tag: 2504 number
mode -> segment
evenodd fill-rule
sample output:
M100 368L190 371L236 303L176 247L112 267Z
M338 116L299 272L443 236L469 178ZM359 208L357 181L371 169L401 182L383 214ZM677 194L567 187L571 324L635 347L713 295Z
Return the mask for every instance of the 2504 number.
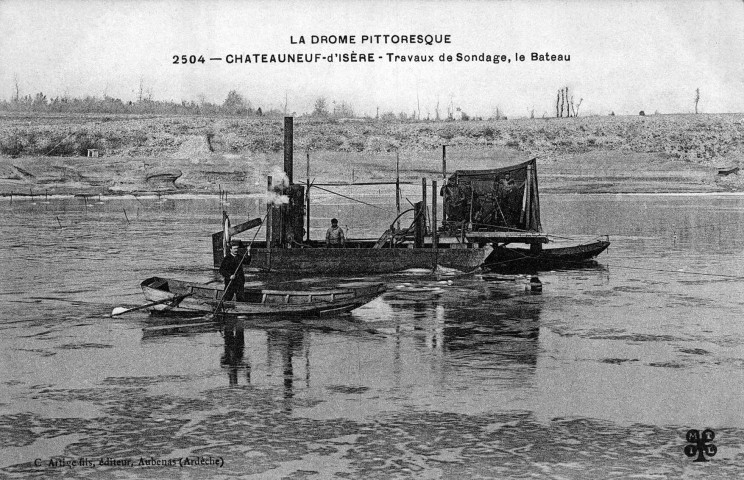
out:
M173 64L188 64L205 63L205 59L204 59L203 55L195 56L197 55L173 55L172 60L173 58Z

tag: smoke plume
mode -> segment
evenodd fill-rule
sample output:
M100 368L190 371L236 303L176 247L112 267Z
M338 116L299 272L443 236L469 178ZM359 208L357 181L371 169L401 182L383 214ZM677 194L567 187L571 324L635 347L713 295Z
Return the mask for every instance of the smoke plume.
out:
M285 205L289 203L289 197L285 195L278 193L274 191L268 191L264 193L259 193L249 194L247 198L255 199L259 199L265 201L269 204L277 206L281 205Z
M289 179L285 172L281 168L277 166L273 166L271 172L273 189L281 191L285 188L289 187L290 183Z

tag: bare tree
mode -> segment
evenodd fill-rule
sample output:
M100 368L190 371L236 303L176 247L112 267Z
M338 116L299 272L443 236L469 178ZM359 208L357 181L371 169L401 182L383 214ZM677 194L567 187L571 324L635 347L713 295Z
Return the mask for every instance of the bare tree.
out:
M569 90L568 86L563 88L559 89L556 100L556 117L560 118L564 117L578 116L578 108L583 100L581 98L578 105L574 105L574 99L573 95L569 95Z
M320 97L315 100L314 109L312 114L315 116L324 116L322 117L328 116L329 112L328 113L327 101L325 97Z
M244 115L248 112L250 105L248 101L240 94L235 90L231 90L228 94L225 100L222 105L223 109L228 113L234 115Z
M561 117L563 117L563 114L566 110L566 89L564 88L565 89L561 89Z
M440 110L439 108L440 104L439 95L437 98L437 101L435 109L435 119L436 121L440 121L441 119L440 114Z
M559 90L557 95L556 102L556 118L560 117L561 116L559 108L561 95L562 90Z
M351 104L344 101L337 102L333 101L333 116L339 118L353 118L355 115L353 106Z
M580 98L579 102L576 106L574 112L574 116L577 117L578 117L579 113L579 109L582 102L583 102L583 98Z
M698 105L700 98L700 91L699 86L696 90L696 94L694 102L695 102L695 113L698 114Z
M20 101L20 92L18 76L17 74L14 74L14 79L15 93L14 102L16 102L16 103Z
M559 89L556 108L557 112L557 117L562 118L564 117L564 112L567 112L567 103L568 87Z
M421 118L420 102L418 88L417 89L417 120L420 120Z
M47 99L45 95L41 92L39 92L34 97L32 105L36 108L40 109L46 107L47 103Z

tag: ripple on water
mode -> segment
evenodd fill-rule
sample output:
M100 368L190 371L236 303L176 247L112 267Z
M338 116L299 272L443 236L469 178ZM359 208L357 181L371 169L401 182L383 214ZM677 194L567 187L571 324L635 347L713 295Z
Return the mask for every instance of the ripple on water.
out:
M602 363L613 364L620 364L628 362L637 362L640 360L639 359L617 358L608 358L600 360Z
M712 353L703 349L695 348L682 348L678 350L679 352L694 355L709 355Z
M651 362L647 364L648 366L665 368L682 369L689 366L680 362L672 361L667 362Z
M164 383L175 382L181 383L191 381L193 377L182 375L162 375L160 376L123 377L108 377L102 381L102 385L125 387L144 387L154 385L159 385Z
M360 394L366 392L370 390L370 388L365 386L359 386L337 385L331 385L326 387L327 390L333 393L346 394Z
M113 345L108 344L88 343L71 343L69 344L64 344L57 347L56 348L64 350L94 349L106 349L113 348Z

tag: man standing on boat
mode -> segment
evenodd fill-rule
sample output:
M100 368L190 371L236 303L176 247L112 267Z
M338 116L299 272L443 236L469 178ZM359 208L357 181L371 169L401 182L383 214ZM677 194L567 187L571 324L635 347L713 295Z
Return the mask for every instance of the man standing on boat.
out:
M338 220L334 218L331 221L331 227L327 230L326 235L326 243L327 247L332 248L343 248L345 244L345 238L343 230L338 225Z
M244 293L245 277L243 269L243 265L249 265L251 261L250 246L246 250L245 256L239 256L238 253L239 242L233 241L230 247L230 252L224 258L220 266L219 272L224 277L225 285L225 292L223 298L224 301L231 301L235 295L237 301L244 301Z

